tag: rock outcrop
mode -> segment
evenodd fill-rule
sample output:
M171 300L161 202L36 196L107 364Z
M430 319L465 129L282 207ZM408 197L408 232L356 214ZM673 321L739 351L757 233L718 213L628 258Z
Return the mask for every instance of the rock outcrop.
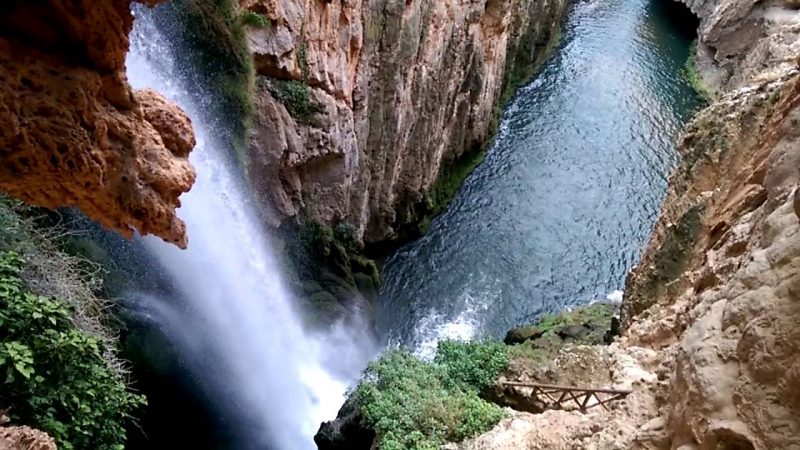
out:
M701 75L713 91L724 93L745 86L762 77L771 77L797 66L797 56L800 51L797 17L800 6L796 0L772 0L761 2L750 0L680 0L702 21L698 31L698 63Z
M154 234L183 248L187 242L184 223L175 215L180 195L191 188L195 175L187 157L195 143L189 117L154 91L131 89L125 76L125 56L129 46L128 37L133 21L129 0L97 2L88 0L74 1L49 0L44 2L11 1L0 6L0 169L0 189L27 202L49 208L76 206L106 227L130 237L134 228L142 234ZM140 0L151 7L160 0Z
M263 202L268 220L276 225L289 217L301 216L322 224L352 223L359 241L379 243L415 235L427 217L440 209L466 174L493 131L494 113L510 80L530 74L557 36L557 29L566 6L565 0L486 0L463 2L392 0L353 0L330 2L303 0L240 0L241 7L269 19L270 27L251 27L247 35L257 71L255 116L249 145L249 178Z
M800 346L800 221L794 206L800 173L800 73L732 91L695 119L681 145L689 157L672 179L672 188L652 241L639 267L630 274L627 285L627 335L630 342L660 349L670 360L669 389L662 408L665 427L659 441L696 448L793 448L800 445L800 404L797 387L800 365L795 356ZM690 233L676 245L674 236L687 215L693 215ZM670 260L671 269L665 273L660 259Z
M717 87L718 97L688 125L679 145L684 160L671 178L669 191L652 238L641 261L628 277L623 312L627 343L657 348L664 357L664 395L659 404L658 428L640 434L637 445L647 448L794 448L800 446L800 402L797 389L800 366L794 356L800 347L797 323L800 318L800 226L796 196L800 175L800 84L800 13L792 2L758 3L734 0L688 3L701 19L700 52L712 56L707 78Z
M27 426L2 426L0 429L0 450L56 450L57 446L52 438L42 431L31 428Z

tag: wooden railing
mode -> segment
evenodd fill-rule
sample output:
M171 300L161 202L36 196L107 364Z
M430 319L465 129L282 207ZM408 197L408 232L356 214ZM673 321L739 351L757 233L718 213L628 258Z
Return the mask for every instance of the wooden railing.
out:
M533 383L513 382L501 382L506 386L530 388L533 389L531 395L537 396L539 400L545 403L545 409L570 409L573 401L579 411L585 411L589 408L599 405L608 410L606 403L623 398L630 394L633 391L612 389L554 385ZM590 403L593 398L597 401ZM554 396L558 394L558 398Z

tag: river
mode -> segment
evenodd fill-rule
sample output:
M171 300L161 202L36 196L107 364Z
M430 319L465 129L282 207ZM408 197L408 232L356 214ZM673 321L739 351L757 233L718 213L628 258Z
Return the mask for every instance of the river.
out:
M533 321L539 315L598 300L621 298L625 275L637 261L650 232L666 190L667 179L678 158L674 143L680 130L699 103L685 76L684 67L697 24L678 10L683 7L668 0L597 0L575 4L564 26L561 45L532 81L520 90L503 112L499 132L481 164L468 178L446 211L434 221L425 236L396 252L385 265L378 309L378 329L390 345L406 345L423 355L431 355L438 339L471 339L489 336L500 337L512 326Z

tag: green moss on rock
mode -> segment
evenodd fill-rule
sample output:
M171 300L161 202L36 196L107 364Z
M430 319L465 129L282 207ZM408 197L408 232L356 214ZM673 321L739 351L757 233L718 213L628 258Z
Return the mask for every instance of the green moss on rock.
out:
M176 24L181 28L179 38L184 39L194 65L198 70L199 79L194 81L204 84L214 92L219 93L222 116L226 117L226 126L230 126L230 137L240 163L245 164L245 141L254 110L253 98L254 76L254 64L246 40L246 26L253 26L253 22L263 23L262 19L241 11L236 0L175 0L164 5L172 10Z
M689 208L681 217L677 223L669 227L661 245L656 252L651 265L640 277L642 282L634 294L627 296L625 301L624 322L629 323L632 318L640 314L651 306L665 289L669 289L671 283L678 279L684 271L691 255L693 247L701 228L703 215L705 208L705 203L701 201Z
M616 316L619 310L619 304L601 302L581 307L570 311L544 316L532 325L515 328L508 332L504 341L508 345L512 345L513 351L517 355L530 357L536 360L546 359L548 355L557 352L564 344L599 345L609 343L618 329L618 322Z
M711 90L704 81L697 66L698 42L696 38L690 45L689 56L685 64L684 73L689 83L697 94L697 96L705 102L707 102L714 98Z
M360 306L371 306L377 299L380 275L376 262L366 257L361 246L355 238L355 230L352 225L346 222L341 222L332 227L324 224L308 221L301 225L289 226L282 230L283 239L286 244L286 254L289 272L297 277L295 291L300 296L309 299L309 306L313 312L319 313L324 319L332 319L341 314L354 302L367 301Z
M270 19L266 16L257 12L246 10L241 13L240 20L243 26L251 26L257 28L266 29L270 28L271 24Z

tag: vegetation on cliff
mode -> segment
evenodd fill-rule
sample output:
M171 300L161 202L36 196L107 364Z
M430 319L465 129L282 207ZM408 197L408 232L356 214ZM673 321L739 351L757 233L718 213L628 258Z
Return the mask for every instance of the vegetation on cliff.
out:
M314 114L318 112L318 106L313 103L311 99L311 89L308 83L309 71L307 49L305 43L301 42L297 49L297 63L301 71L301 79L278 79L266 76L258 76L258 82L263 83L276 100L285 106L290 115L295 118L301 123L308 123Z
M449 441L457 442L489 430L505 416L499 407L480 398L478 393L494 382L495 378L509 365L507 347L497 342L469 343L445 341L440 343L436 359L432 362L423 361L405 351L397 350L388 353L368 367L361 382L352 394L361 408L365 425L375 431L382 450L414 449L419 450L435 449Z
M111 449L122 448L125 440L124 422L136 408L144 403L144 398L129 391L120 376L108 367L103 355L107 350L101 340L76 328L71 317L76 312L60 300L36 295L23 287L19 274L23 262L15 252L7 252L0 255L0 368L5 376L0 394L0 404L10 408L9 414L14 422L34 425L49 433L62 449Z
M105 288L101 275L104 269L80 257L71 255L65 251L71 240L64 230L47 224L47 214L3 198L0 205L0 338L0 408L10 408L8 414L14 424L28 424L46 431L56 439L60 449L82 448L111 449L122 448L126 436L124 425L136 408L144 403L144 397L134 394L126 385L126 367L116 354L116 335L106 322L107 303L98 296Z
M358 302L359 297L365 299L369 305L376 300L380 279L380 274L376 263L363 255L362 248L355 236L355 231L349 223L343 222L330 226L309 221L302 225L287 227L284 231L283 238L286 243L287 272L297 294L306 299L313 312L323 322L329 322L345 314L351 308L367 305Z
M566 344L589 345L600 345L610 343L618 333L619 324L615 316L619 309L619 305L611 303L600 302L580 307L573 310L544 316L534 324L515 328L509 331L504 340L507 345L511 345L511 355L528 358L537 361L544 361L553 355Z
M166 4L173 10L177 25L182 25L182 33L174 35L175 40L185 40L187 48L197 69L192 75L198 78L194 81L218 93L221 116L226 118L227 123L221 125L228 128L229 136L240 163L245 164L245 140L253 112L253 99L254 69L252 56L246 44L246 27L266 28L270 26L269 19L260 14L241 10L235 0L175 0Z
M689 51L689 56L686 62L684 71L688 81L699 97L704 101L708 102L714 97L710 89L703 80L697 65L698 41L694 40L691 45Z

